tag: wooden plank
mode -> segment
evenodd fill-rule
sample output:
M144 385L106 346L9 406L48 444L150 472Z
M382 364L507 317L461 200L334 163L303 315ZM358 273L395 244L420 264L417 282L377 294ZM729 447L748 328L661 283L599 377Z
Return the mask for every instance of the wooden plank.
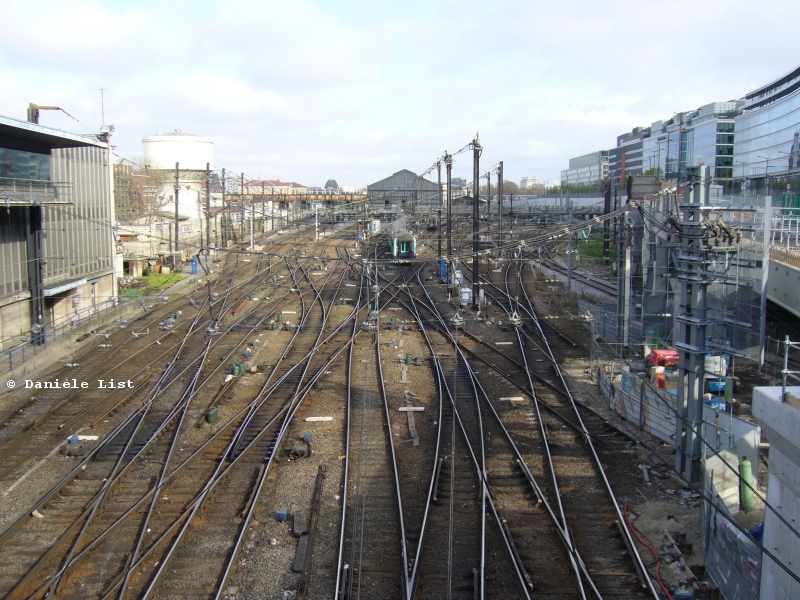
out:
M299 539L293 564L292 571L296 573L301 573L303 572L308 544L308 535L302 535Z
M294 512L293 517L293 533L295 537L299 537L308 533L308 530L306 522L306 515L303 510L299 510Z

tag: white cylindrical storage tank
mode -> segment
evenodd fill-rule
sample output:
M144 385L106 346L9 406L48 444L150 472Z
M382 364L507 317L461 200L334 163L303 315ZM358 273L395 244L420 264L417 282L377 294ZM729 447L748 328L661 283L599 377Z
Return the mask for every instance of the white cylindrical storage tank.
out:
M203 220L205 203L204 180L207 165L213 165L213 139L176 130L166 133L160 132L142 139L144 164L150 171L158 188L155 195L159 198L157 210L163 217L171 218L175 211L174 193L175 175L175 166L178 162L181 188L179 192L178 205L179 218L183 221L182 230L185 234L184 241L199 242L199 233L204 224L197 222Z
M180 170L190 170L205 171L207 162L213 166L213 142L211 138L198 136L177 129L172 132L160 133L146 137L142 140L144 164L149 168L166 170L173 169L178 162Z
M471 305L472 301L472 292L471 288L464 287L459 290L459 302L461 306Z

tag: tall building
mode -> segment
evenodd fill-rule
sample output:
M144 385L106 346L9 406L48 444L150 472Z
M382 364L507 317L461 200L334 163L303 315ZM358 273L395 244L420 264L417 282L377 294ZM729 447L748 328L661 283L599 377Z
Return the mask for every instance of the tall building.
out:
M594 184L604 181L608 177L609 169L609 151L605 150L595 152L574 158L569 159L569 169L561 171L561 186L587 185Z
M745 95L743 110L736 118L735 161L733 175L736 179L761 188L766 187L766 174L771 179L777 177L796 176L800 168L800 66L787 74Z
M624 188L626 179L629 175L643 175L643 140L650 136L650 128L636 127L630 132L618 136L616 146L608 151L608 175L612 180L614 186Z
M0 348L5 349L30 340L46 344L50 329L70 319L79 309L97 307L116 298L117 284L115 275L116 249L112 226L115 221L113 197L113 166L108 143L95 136L80 136L35 124L0 116L0 198L4 207L0 212Z
M678 113L670 120L653 123L651 127L651 137L645 144L645 153L658 157L655 161L662 170L667 180L684 181L687 167L710 166L714 183L720 185L726 190L730 188L733 176L735 119L742 106L742 101L712 102L695 110Z
M520 186L520 190L533 189L531 188L539 187L540 184L538 176L526 176L521 179Z

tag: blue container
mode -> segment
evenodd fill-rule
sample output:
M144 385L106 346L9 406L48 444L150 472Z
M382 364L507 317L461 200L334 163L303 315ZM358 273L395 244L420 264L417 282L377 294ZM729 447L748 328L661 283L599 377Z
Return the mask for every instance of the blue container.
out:
M196 274L198 273L198 266L197 257L196 255L192 257L191 270L191 274L195 275Z
M439 263L439 274L440 278L446 279L447 277L447 262L444 260L440 260Z
M715 393L724 392L726 387L726 382L723 378L723 380L713 380L709 381L709 392Z
M312 435L310 431L308 431L304 433L303 441L306 442L310 442L311 440Z
M286 521L288 516L288 509L286 508L280 508L278 511L278 515L277 517L279 521Z

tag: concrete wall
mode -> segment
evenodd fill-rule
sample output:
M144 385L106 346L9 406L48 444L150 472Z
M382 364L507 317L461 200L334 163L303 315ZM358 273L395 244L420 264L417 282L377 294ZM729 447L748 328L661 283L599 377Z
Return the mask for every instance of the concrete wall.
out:
M42 369L50 367L54 362L68 353L74 352L85 344L97 343L97 337L91 336L83 342L77 342L77 339L86 334L113 324L121 318L130 318L141 310L141 301L137 299L121 303L117 303L116 307L92 319L84 319L80 325L65 329L60 327L56 339L50 338L45 346L34 347L29 344L25 345L26 351L24 358L18 345L8 352L14 355L9 359L8 353L0 353L0 386L6 390L6 381L29 377Z
M781 401L782 390L778 387L754 388L752 411L770 443L770 459L768 480L767 503L797 530L800 520L800 409ZM800 577L800 539L771 510L767 510L764 525L763 546L796 575ZM771 600L794 599L800 598L800 584L769 557L764 555L762 564L760 597ZM800 398L800 387L787 387L788 392Z
M30 291L26 290L0 299L0 331L2 335L0 339L0 350L13 346L29 338L30 323Z
M58 325L71 318L76 311L99 305L114 297L113 273L109 272L105 275L93 278L71 290L45 298L45 324L50 325Z
M797 293L800 288L800 269L784 262L777 262L772 256L769 265L768 290L767 297L774 302L782 307L800 317L800 294Z

